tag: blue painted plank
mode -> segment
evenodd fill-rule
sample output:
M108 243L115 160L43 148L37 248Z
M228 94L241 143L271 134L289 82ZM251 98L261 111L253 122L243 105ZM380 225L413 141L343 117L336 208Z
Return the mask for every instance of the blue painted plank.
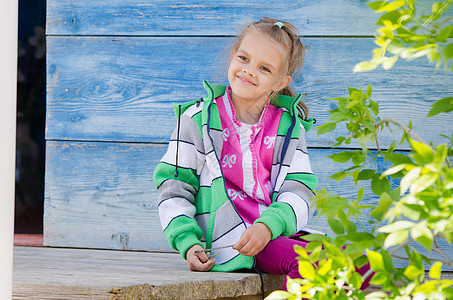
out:
M170 249L162 233L157 212L157 193L152 181L153 169L166 150L167 144L112 143L60 142L47 142L46 167L45 213L44 224L44 244L48 246L157 251L169 251ZM338 151L326 149L309 149L312 167L319 179L320 187L328 187L345 197L354 199L358 189L351 180L336 182L327 177L334 172L339 171L342 166L331 162L326 156ZM331 233L325 220L319 218L311 220L309 227ZM378 205L378 199L366 188L363 204ZM453 256L453 249L443 242L440 246ZM365 224L369 214L365 212L361 219ZM378 168L386 168L385 164L379 162Z
M189 100L197 99L205 94L201 84L202 80L225 83L221 71L229 52L225 48L232 40L228 38L174 37L143 38L103 37L49 37L48 41L47 110L47 121L46 138L50 140L82 140L105 141L166 142L176 124L171 103L182 103ZM392 70L353 74L351 70L356 63L370 58L370 51L374 48L373 39L336 38L307 38L302 40L307 48L302 74L295 83L295 90L304 93L304 100L318 121L318 125L323 124L329 116L328 111L334 108L334 103L327 98L347 95L347 87L366 87L369 82L373 84L373 99L381 105L381 118L395 118L407 125L411 119L417 132L428 141L445 142L440 133L448 134L453 126L453 119L442 115L430 118L425 118L433 101L444 97L453 96L451 72L436 71L423 60L409 63L399 61ZM346 134L345 129L340 128L329 134L318 137L312 135L307 142L316 147L332 146L334 137ZM384 146L395 136L398 140L398 134L388 132L381 141Z
M268 1L217 1L213 2L203 1L168 1L160 0L152 1L140 0L126 1L118 0L100 1L82 0L78 1L70 0L56 0L47 2L47 34L52 35L209 35L235 35L240 27L252 20L256 20L264 16L277 18L291 22L300 28L301 34L307 36L313 35L322 36L336 35L351 36L373 35L374 25L379 17L367 6L365 1L353 0L331 0L315 1L309 0L287 1L272 0Z

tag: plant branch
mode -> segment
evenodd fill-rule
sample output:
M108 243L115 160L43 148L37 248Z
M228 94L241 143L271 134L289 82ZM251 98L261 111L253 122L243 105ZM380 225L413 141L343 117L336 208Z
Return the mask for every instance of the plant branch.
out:
M444 258L447 260L445 261L437 260L451 267L453 267L453 262L450 257L447 256L443 251L436 247L437 248L433 248L434 251L438 253Z
M424 143L424 144L428 145L428 143L411 129L406 126L400 122L396 120L392 119L384 119L375 124L374 123L375 128L376 128L383 124L387 124L392 123L400 127L407 133L416 139L420 142Z
M377 152L380 152L381 151L377 136L376 132L374 132L374 136L376 144L377 150ZM376 130L377 128L379 126L376 126Z
M394 254L391 254L392 257L403 260L411 260L409 258L398 256Z
M409 244L414 240L411 239L409 239L404 242L404 243L400 245L390 253L389 252L390 256L392 256L396 257L395 254L397 252L401 249L405 247L405 246Z
M357 215L355 213L354 216L357 221L361 227L364 232L368 232L367 231L360 220L359 219Z

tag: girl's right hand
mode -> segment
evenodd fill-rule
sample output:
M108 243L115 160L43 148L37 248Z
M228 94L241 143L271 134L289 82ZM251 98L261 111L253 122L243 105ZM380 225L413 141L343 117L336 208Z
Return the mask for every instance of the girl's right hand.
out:
M212 269L215 263L215 259L209 259L209 253L204 252L196 253L194 252L200 250L205 250L199 245L193 245L186 253L186 257L190 271L208 271Z

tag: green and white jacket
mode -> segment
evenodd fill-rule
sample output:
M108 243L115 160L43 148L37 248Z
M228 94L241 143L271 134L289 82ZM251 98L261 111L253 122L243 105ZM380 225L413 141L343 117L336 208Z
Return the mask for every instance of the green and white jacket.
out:
M211 85L204 81L207 94L204 98L175 107L179 124L173 133L166 153L154 171L154 182L159 191L158 210L164 233L172 248L180 252L185 259L187 249L197 244L210 248L215 248L235 244L246 229L246 224L237 212L232 200L228 197L219 157L222 152L223 136L220 117L214 100L225 93L226 87L219 85ZM275 141L271 178L273 186L272 203L256 221L266 224L272 232L272 240L282 235L289 236L303 229L312 214L310 199L317 184L317 179L310 167L305 139L305 131L310 129L314 122L313 118L305 121L298 118L296 106L300 98L300 94L296 97L279 96L270 103L278 108L284 108ZM230 247L216 251L211 251L211 255L218 253L213 271L231 271L243 268L252 268L255 263L254 257L245 257Z

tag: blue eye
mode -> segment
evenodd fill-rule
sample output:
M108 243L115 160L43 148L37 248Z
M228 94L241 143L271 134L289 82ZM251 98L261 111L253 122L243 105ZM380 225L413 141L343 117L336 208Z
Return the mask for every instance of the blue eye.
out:
M247 61L248 61L246 57L241 55L240 55L237 57L241 60L246 62Z

